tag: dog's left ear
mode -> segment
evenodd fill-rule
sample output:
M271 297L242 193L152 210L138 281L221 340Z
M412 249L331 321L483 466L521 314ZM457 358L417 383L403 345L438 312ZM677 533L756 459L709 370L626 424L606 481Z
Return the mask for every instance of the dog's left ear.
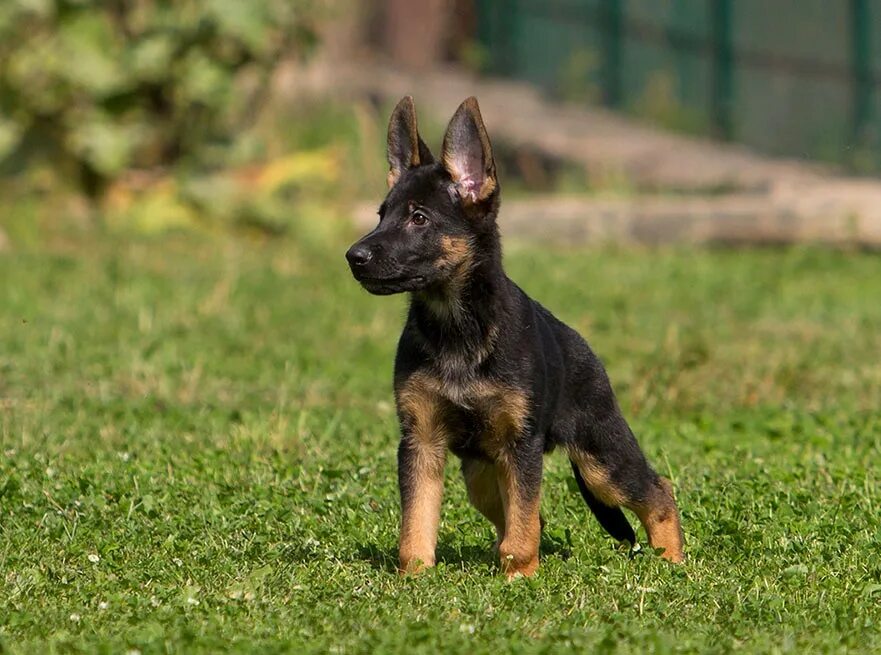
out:
M398 102L391 116L388 129L387 154L390 168L387 180L389 188L395 185L403 172L410 168L433 163L434 159L430 151L419 135L418 131L415 108L412 96L406 96Z
M469 205L481 202L489 198L497 188L496 171L490 141L483 122L476 97L469 97L459 107L451 120L444 137L442 158L444 166L456 185L456 189L464 204Z

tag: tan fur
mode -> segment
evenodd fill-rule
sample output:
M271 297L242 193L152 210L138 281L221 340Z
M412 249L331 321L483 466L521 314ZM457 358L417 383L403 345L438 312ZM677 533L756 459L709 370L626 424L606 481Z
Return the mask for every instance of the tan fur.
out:
M486 453L496 461L497 483L504 512L505 527L499 534L499 554L502 570L510 578L516 575L532 576L538 567L541 526L539 497L532 499L523 498L510 461L510 445L524 434L530 406L529 400L523 392L492 383L483 382L475 385L478 392L477 408L485 417L485 430L481 437L481 444Z
M497 182L494 173L486 175L476 195L476 201L480 202L490 197L497 187ZM465 174L464 171L460 170L456 163L452 153L444 152L443 157L444 166L450 174L454 182L459 182ZM464 202L468 202L471 200L470 195L461 193L460 194Z
M638 503L630 501L622 490L611 481L609 473L594 457L575 448L571 448L568 455L576 464L587 486L600 501L611 507L623 506L635 512L645 529L652 547L665 549L662 557L673 562L683 562L683 536L677 507L672 492L672 487L667 479L661 477L661 487L655 488L647 500Z
M487 427L481 438L482 444L487 453L492 457L498 457L508 445L524 433L529 414L530 402L523 392L501 386L484 384L478 385L485 394L485 405L481 405L487 417L486 423Z
M672 486L667 478L661 478L661 485L645 503L635 504L630 507L636 514L646 530L650 544L654 548L663 548L662 557L674 563L678 563L684 561L683 546L683 536L679 514L672 491Z
M487 176L484 180L483 184L478 192L478 200L484 200L490 197L497 185L496 178L494 177Z
M471 271L474 259L474 251L470 239L445 235L441 239L441 255L435 260L435 265L439 271L449 272L448 284L444 285L442 293L423 294L422 299L436 316L447 320L458 318L461 313L461 293L467 281Z
M470 97L464 101L457 112L464 111L468 113L476 125L484 158L487 168L484 179L474 198L460 189L460 194L465 204L483 201L490 197L497 187L496 174L491 145L480 111L476 98ZM459 183L466 173L458 166L446 136L443 145L442 158L444 166L455 182Z
M387 185L390 190L397 182L400 177L402 170L398 169L391 168L387 175Z
M495 457L509 441L516 438L525 431L530 409L530 401L523 391L489 380L477 379L460 382L448 382L419 372L411 378L417 378L420 388L455 405L476 411L483 417L485 426L481 441L488 455Z
M413 447L418 449L414 467L413 498L403 510L400 546L400 567L402 571L418 571L433 564L443 486L443 468L450 437L450 405L459 405L476 411L483 417L484 431L480 436L483 449L494 459L506 461L509 444L525 432L530 406L529 400L523 392L489 380L476 380L460 384L451 384L423 372L416 372L397 391L398 412L410 425ZM495 524L498 535L503 568L509 577L518 573L530 576L538 565L538 541L540 537L540 522L538 504L520 500L515 480L505 473L506 467L477 463L474 468L464 470L471 502Z
M576 448L572 448L568 451L570 457L576 464L587 486L600 501L609 506L616 507L625 504L626 500L625 494L611 482L608 470L604 467L592 456Z
M413 496L403 509L399 547L399 568L401 572L417 572L426 567L432 567L435 563L435 553L443 491L443 459L421 458L416 474L417 479L413 484Z
M443 420L444 410L443 400L427 384L425 376L415 374L398 393L397 401L401 416L411 424L411 446L414 450L411 486L413 493L408 503L403 507L399 548L400 568L401 572L415 572L435 564L435 550L443 491L443 479L448 439L448 428Z
M421 162L419 151L419 144L418 128L413 100L411 96L405 96L398 104L393 112L389 125L387 142L390 152L398 146L396 133L393 129L397 122L404 121L407 127L409 144L409 168L419 166ZM402 168L391 167L387 177L388 188L394 187L403 172Z
M469 239L444 235L441 239L441 249L442 253L441 257L437 259L436 263L439 268L453 268L465 264L469 264L473 257L473 251Z
M517 481L509 465L502 463L498 466L499 476L499 485L505 510L505 535L499 545L499 554L502 571L510 579L517 575L532 576L539 566L539 550L541 533L540 496L528 499L523 498Z
M523 430L530 411L530 402L524 391L490 380L477 378L459 382L451 382L421 371L412 375L403 385L397 395L399 408L410 414L431 415L438 411L441 423L444 415L443 406L445 401L464 408L477 410L488 418L494 430L504 429Z
M470 502L495 526L497 536L496 547L500 544L504 537L505 531L505 514L499 484L499 474L495 465L491 463L475 460L466 460L463 464L463 474Z
M436 380L427 374L419 372L415 374L408 379L397 392L397 404L400 413L411 421L414 435L417 441L428 444L435 448L446 447L448 433L444 421L444 405L443 398L438 391L438 384Z

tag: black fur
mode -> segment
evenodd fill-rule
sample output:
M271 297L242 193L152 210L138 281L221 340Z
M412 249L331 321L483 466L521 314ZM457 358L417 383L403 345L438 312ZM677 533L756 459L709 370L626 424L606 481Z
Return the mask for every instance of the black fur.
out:
M625 541L632 545L636 542L635 533L620 508L607 506L594 496L587 486L575 462L570 461L579 490L586 503L603 528L614 538L619 541Z
M394 379L402 430L400 457L402 505L407 509L420 476L414 454L427 437L416 434L414 410L404 401L421 403L424 399L413 391L413 380L429 380L432 391L423 391L425 405L439 418L447 447L462 459L494 462L513 477L523 499L536 499L541 486L542 454L562 446L572 458L589 463L587 481L573 460L573 470L583 498L600 523L615 539L635 543L635 534L620 509L599 499L637 509L651 504L664 485L647 462L620 411L603 366L582 337L525 294L504 272L496 217L499 209L499 187L490 146L475 100L465 101L450 123L442 155L435 161L417 133L412 101L405 98L393 114L389 130L390 190L380 209L380 224L347 252L353 274L370 293L410 292L411 302L396 356ZM513 421L510 435L499 435L498 405L503 419L519 416L515 399L523 397L529 406L523 422ZM421 163L410 167L401 164L413 159Z

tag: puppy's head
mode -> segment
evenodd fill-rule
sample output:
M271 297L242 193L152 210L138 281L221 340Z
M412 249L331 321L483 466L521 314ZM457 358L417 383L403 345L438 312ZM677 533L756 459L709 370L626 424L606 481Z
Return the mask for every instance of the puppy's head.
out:
M419 135L413 101L408 95L399 102L392 114L388 131L389 191L379 210L380 221L377 227L353 245L346 254L353 275L369 292L381 295L441 287L466 277L479 254L477 250L482 234L494 234L499 190L490 142L475 97L466 99L456 111L446 131L441 158L437 162Z

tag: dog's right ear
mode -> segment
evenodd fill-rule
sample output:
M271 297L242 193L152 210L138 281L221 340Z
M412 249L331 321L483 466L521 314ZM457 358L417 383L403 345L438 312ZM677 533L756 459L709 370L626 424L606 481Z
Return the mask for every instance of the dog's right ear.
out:
M415 107L412 96L405 96L399 102L392 113L388 127L387 154L390 168L387 180L389 188L393 187L405 170L419 166L433 163L434 159L430 151L419 135L417 125Z

